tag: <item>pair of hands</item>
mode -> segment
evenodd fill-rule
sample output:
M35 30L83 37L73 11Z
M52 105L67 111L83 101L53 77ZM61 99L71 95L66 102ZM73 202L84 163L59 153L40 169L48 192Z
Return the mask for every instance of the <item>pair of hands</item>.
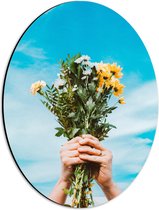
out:
M74 165L88 162L94 163L93 172L94 170L94 175L95 179L102 189L109 188L112 184L112 152L102 146L98 139L91 135L87 134L85 135L80 136L82 137L76 137L64 144L61 148L60 153L62 165L62 168L61 179L69 185L69 180L70 178L73 173L73 167Z
M61 176L52 191L49 197L52 200L60 204L64 204L66 200L67 195L64 193L63 189L67 188L67 190L70 186L70 178L73 173L74 165L89 162L92 164L95 179L103 191L107 199L110 200L114 198L120 194L121 192L117 185L113 182L112 177L112 153L101 145L98 139L91 135L87 134L88 135L83 135L80 137L76 137L66 143L61 147L60 156L61 156L62 168Z

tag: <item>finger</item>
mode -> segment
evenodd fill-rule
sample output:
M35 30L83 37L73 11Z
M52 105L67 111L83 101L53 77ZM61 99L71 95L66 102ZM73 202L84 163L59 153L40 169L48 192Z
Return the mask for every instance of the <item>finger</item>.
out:
M78 157L73 157L75 158L69 158L67 161L67 165L74 165L84 163L86 162Z
M98 139L90 134L82 134L82 138L91 138L89 139L100 141Z
M79 154L78 150L72 150L68 151L64 151L62 154L62 156L67 157L72 157L70 158L74 157L78 157L79 155Z
M99 141L93 140L88 138L84 138L86 139L83 139L79 141L80 145L88 145L97 149L101 150L105 149L100 145Z
M61 148L61 152L65 151L76 150L78 149L79 145L79 143L74 143L72 144L66 144Z
M108 156L113 156L113 155L112 151L108 150L110 149L104 148L102 154Z
M78 136L68 141L67 144L70 144L79 142L82 138Z
M85 154L79 154L79 158L83 160L84 161L88 161L96 163L102 163L103 161L102 162L102 157L100 156L91 155Z
M93 148L92 148L89 146L80 146L78 149L78 150L80 153L84 153L92 155L99 155L97 156L101 155L102 151L101 153L101 150Z

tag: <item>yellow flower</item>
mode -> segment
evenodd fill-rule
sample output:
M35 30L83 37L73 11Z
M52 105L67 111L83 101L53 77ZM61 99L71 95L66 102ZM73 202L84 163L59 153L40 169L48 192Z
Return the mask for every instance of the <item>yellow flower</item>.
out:
M106 85L110 78L111 78L112 74L111 75L110 71L108 67L108 64L99 63L97 67L97 72L99 80L99 87L103 87L104 83Z
M115 63L111 64L107 63L106 64L102 63L99 63L97 66L97 71L99 82L97 89L98 93L100 91L101 93L101 89L104 85L108 88L106 89L112 88L114 91L114 95L117 96L121 95L123 92L124 85L120 84L119 79L120 78L121 78L123 74L121 72L122 68L116 64Z
M99 73L99 74L103 72L103 70L104 72L106 68L106 64L102 63L98 63L97 66L97 73Z
M106 87L108 88L113 87L111 88L115 88L117 82L118 83L120 81L113 76L106 82Z
M118 81L120 80L116 80L114 84L114 90L113 94L116 96L118 96L122 94L123 93L123 89L125 86Z
M31 85L31 86L30 90L33 95L37 95L35 94L42 89L42 88L46 86L46 83L43 81L38 81L34 83Z
M99 63L97 66L97 74L101 75L99 76L107 77L108 78L112 76L110 75L112 75L110 71L109 64Z
M122 78L123 74L121 72L122 69L119 65L118 67L116 63L114 63L110 65L110 72L117 78Z
M122 98L119 98L118 102L121 104L126 104L124 97L120 97Z
M104 80L106 80L110 79L111 75L110 71L106 70L107 71L103 71L100 75Z

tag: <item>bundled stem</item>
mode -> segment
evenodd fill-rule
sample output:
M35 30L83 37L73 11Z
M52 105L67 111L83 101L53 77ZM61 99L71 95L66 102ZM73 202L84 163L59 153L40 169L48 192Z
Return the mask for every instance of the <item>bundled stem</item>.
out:
M92 185L92 181L93 181L91 169L89 165L85 163L83 164L76 165L74 172L74 176L73 177L71 186L69 191L69 195L72 196L72 200L71 207L82 208L87 207L91 205L93 206L94 204L92 193L92 188L91 190Z

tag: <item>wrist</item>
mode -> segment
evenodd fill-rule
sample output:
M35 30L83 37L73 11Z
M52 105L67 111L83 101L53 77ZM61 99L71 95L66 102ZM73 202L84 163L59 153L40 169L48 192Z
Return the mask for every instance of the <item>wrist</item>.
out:
M70 182L69 182L62 177L60 177L53 189L50 195L49 194L49 199L53 200L53 201L62 205L64 205L67 197L67 193L64 191L67 190L70 188Z
M108 180L110 181L107 181L103 183L97 183L99 184L103 191L110 190L113 188L115 184L114 184L113 180Z
M62 177L60 177L58 181L58 184L64 186L65 188L69 188L71 184L70 180L68 179L66 179Z
M111 180L110 181L101 185L102 184L99 184L102 190L106 196L108 200L110 200L114 198L120 194L121 192L121 191L115 183Z

